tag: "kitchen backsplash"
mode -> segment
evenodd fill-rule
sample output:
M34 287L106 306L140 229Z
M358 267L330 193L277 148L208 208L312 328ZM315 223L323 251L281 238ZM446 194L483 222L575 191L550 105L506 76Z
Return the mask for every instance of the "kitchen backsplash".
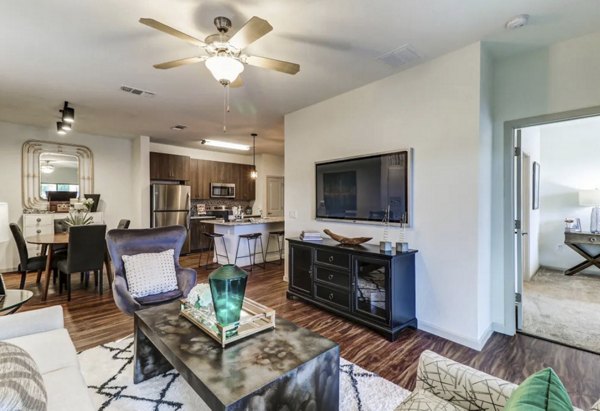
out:
M207 208L215 206L223 205L227 207L237 206L241 206L245 208L253 205L253 201L243 201L228 199L210 199L206 200L191 200L192 207L191 212L191 216L197 215L197 211L196 204L205 204Z

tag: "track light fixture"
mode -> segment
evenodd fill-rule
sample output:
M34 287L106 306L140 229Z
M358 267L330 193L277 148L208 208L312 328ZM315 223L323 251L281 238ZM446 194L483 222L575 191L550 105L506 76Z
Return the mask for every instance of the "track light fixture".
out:
M74 112L74 108L68 106L69 103L65 100L64 105L62 112L62 120L63 122L72 123L74 122L74 118L75 116Z
M63 109L58 111L62 112L61 121L57 121L57 133L63 135L72 129L72 123L74 123L75 114L74 113L74 108L68 106L69 103L66 100L64 103Z

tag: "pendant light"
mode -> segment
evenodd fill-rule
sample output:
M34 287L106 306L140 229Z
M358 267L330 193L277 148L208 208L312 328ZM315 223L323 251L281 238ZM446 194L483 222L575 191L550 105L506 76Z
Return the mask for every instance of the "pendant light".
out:
M257 173L255 159L256 151L256 147L255 142L257 135L256 133L252 133L251 135L253 139L253 168L250 174L250 177L253 179L257 179L258 175Z

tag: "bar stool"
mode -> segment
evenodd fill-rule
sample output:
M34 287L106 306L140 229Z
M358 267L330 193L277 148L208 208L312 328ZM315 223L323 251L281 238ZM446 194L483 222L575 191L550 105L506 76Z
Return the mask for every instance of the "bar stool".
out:
M266 249L265 256L265 263L266 261L266 257L270 254L277 253L279 254L279 258L278 262L272 262L273 264L277 264L281 265L283 260L283 251L282 242L284 235L284 231L273 231L269 233ZM277 243L277 251L273 250L274 251L269 251L269 247L270 241L271 236L275 236Z
M238 236L238 240L235 260L234 264L237 264L237 258L243 258L248 257L250 261L250 271L252 271L253 266L256 265L256 257L257 253L256 249L257 243L259 240L261 248L260 253L263 258L262 268L266 267L265 263L265 259L263 246L262 239L262 233L251 233L247 234L242 234ZM243 239L246 239L248 247L248 255L239 256L239 250L240 244ZM251 253L251 240L254 240L254 251L255 252Z
M204 266L205 270L209 268L210 251L213 250L217 258L217 264L219 264L219 257L225 257L227 260L227 264L229 264L229 259L225 242L224 235L219 233L215 233L203 232L203 235L209 238L209 246L207 252L206 264ZM219 254L217 250L215 242L215 238L221 238L225 254ZM199 267L201 264L201 260L202 254L200 254L199 261Z

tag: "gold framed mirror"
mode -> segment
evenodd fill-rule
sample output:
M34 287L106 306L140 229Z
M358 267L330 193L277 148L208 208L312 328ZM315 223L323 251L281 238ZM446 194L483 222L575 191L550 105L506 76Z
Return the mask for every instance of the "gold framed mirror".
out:
M78 193L78 198L87 193L93 193L93 156L91 150L84 146L72 144L32 140L23 143L22 154L22 181L23 207L31 209L44 210L48 209L47 191L74 191Z

